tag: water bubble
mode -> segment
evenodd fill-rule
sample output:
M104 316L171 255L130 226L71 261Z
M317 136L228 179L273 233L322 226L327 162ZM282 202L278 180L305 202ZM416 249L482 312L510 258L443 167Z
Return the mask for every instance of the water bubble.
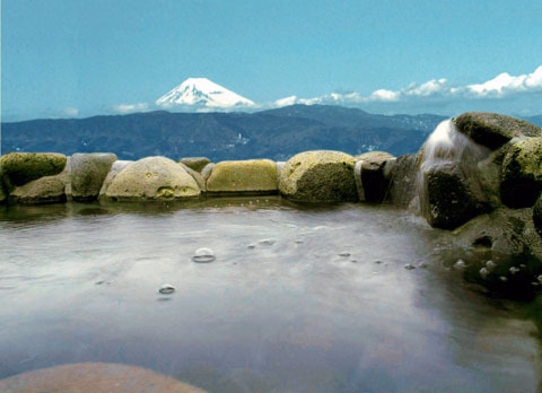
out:
M513 266L509 268L509 270L511 274L515 274L520 271L520 268Z
M405 264L404 267L407 270L412 270L417 268L412 264L408 263L409 264Z
M457 270L462 270L466 267L466 263L463 260L459 259L454 263L453 268Z
M259 241L260 244L267 245L272 245L276 243L276 239L268 238L270 239L263 239Z
M506 282L508 281L507 277L503 276L500 276L499 279L501 282Z
M497 265L492 261L490 260L489 259L486 263L486 267L491 271L496 268Z
M193 261L199 263L209 263L214 261L215 257L214 252L209 248L207 248L203 247L205 248L200 248L196 250L194 255L192 258Z
M167 294L171 294L175 291L175 287L173 285L169 284L163 284L158 291L159 293L169 295Z
M352 254L351 253L343 251L344 252L339 253L339 256L344 257L348 257Z
M489 275L490 271L485 267L481 268L479 272L481 277L484 279Z
M255 244L251 244L247 246L247 249L253 249L257 246Z

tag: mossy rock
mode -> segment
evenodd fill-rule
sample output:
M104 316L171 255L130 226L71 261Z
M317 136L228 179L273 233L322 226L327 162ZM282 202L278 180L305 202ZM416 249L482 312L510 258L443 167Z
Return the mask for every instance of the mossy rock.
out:
M115 201L135 201L172 200L199 197L201 191L193 177L188 174L181 165L168 158L162 157L148 157L137 161L128 165L115 176L103 195L104 199Z
M207 181L207 191L218 193L276 193L278 190L278 174L276 165L274 161L266 159L260 159L258 160L226 161L220 162L215 164Z
M465 176L458 164L449 162L444 164L434 166L423 172L423 187L420 198L421 213L432 227L444 229L454 229L475 217L491 210L489 201L477 180Z
M321 150L304 152L296 155L289 159L281 170L279 181L279 187L280 193L289 199L300 201L315 202L331 202L358 201L358 194L354 175L355 157L342 152Z
M70 194L74 201L85 202L95 200L98 196L105 179L115 161L117 161L117 156L112 153L76 153L69 158L70 174Z
M454 119L454 122L460 132L466 135L479 144L494 150L505 144L514 138L524 136L533 137L542 136L542 129L535 125L526 121L500 114L485 112L467 112Z
M542 190L542 137L536 138L525 138L518 141L508 148L502 164L501 173L501 200L506 206L515 208L528 207L533 206L539 195Z
M34 205L54 203L61 203L67 200L65 190L66 185L65 181L65 177L62 173L62 175L40 177L39 179L34 180L14 189L9 196L9 202L27 205Z
M2 170L0 166L0 204L7 202L8 196L4 182L4 178L2 174Z
M195 171L200 173L207 164L211 163L210 159L206 157L186 157L179 160L179 163L181 163L185 165Z
M1 157L0 162L3 174L7 180L10 188L23 185L44 176L53 176L62 172L66 164L67 158L65 155L57 153L34 153L12 152Z

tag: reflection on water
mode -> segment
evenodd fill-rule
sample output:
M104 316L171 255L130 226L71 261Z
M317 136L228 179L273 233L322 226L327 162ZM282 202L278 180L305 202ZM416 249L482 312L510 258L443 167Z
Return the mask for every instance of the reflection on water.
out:
M449 243L448 234L428 227L425 223L403 212L376 207L351 204L324 207L292 205L275 197L195 201L188 205L86 205L72 204L31 208L16 207L0 211L0 322L0 378L59 364L89 362L121 363L151 369L213 392L533 392L537 390L540 358L536 325L524 316L526 305L490 299L465 286L458 274L438 263L438 251ZM192 256L203 247L213 251L212 263L193 263ZM165 296L158 291L166 283L176 290Z

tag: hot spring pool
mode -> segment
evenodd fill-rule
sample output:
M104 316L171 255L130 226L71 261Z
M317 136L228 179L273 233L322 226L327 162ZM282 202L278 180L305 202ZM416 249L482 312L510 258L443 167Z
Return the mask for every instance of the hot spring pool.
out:
M49 366L86 362L107 362L144 367L216 393L251 392L537 392L541 367L539 332L533 321L525 317L529 305L490 298L466 285L458 273L439 263L438 252L448 246L449 233L430 228L425 222L403 211L358 204L331 206L299 206L274 197L207 200L183 205L106 205L71 204L36 207L13 207L0 209L0 379ZM200 247L210 248L217 258L209 263L195 263L191 258ZM157 291L166 282L175 287L174 293L165 296Z

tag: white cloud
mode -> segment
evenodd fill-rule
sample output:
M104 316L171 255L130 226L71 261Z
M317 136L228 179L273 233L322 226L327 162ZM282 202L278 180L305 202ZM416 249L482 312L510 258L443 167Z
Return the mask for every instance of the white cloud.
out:
M150 106L146 103L138 103L136 104L122 104L115 106L114 110L119 113L124 114L138 112L143 112L148 110Z
M385 89L380 89L375 91L366 99L361 101L375 101L394 102L399 100L401 95L400 92L393 91Z
M500 74L494 78L481 84L474 84L466 86L466 90L475 96L482 97L502 97L508 94L511 94L525 92L536 90L542 90L542 66L539 66L533 73L516 76L512 76L505 72Z
M355 105L359 104L372 105L402 104L407 105L415 103L419 106L429 107L437 103L442 106L455 103L459 106L484 100L491 100L507 98L519 99L533 93L542 93L542 64L533 73L514 76L504 72L494 78L482 83L463 86L451 86L447 79L443 78L430 80L421 84L412 83L400 90L378 89L367 95L362 95L356 92L347 94L335 93L313 98L300 98L292 96L275 102L273 106L283 106L298 103L310 105L315 104L326 104Z

